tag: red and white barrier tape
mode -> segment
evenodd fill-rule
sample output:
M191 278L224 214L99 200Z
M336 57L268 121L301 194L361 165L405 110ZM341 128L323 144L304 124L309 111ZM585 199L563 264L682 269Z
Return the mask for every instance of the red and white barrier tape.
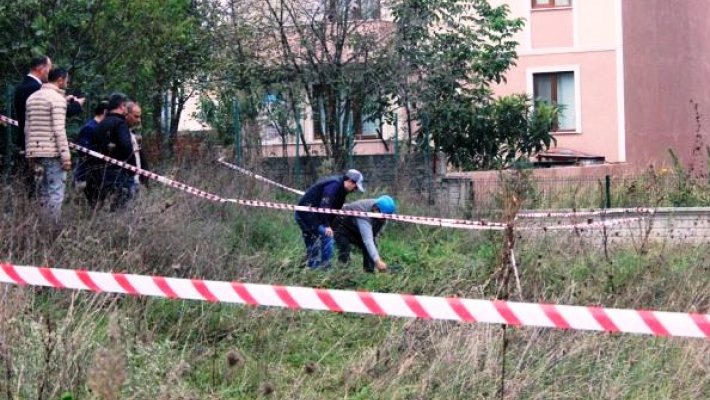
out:
M100 153L82 147L73 143L69 143L69 146L74 149L123 168L148 178L162 183L166 185L199 197L209 200L219 202L223 202L223 200L220 196L212 194L188 185L136 167L132 165L106 156Z
M650 208L640 207L635 208L613 208L601 210L583 210L567 212L526 212L520 213L516 216L521 219L546 218L568 218L602 216L608 216L611 214L654 214L655 210Z
M223 198L217 195L209 193L191 186L139 168L77 145L70 142L69 146L74 149L151 179L185 192L212 201L227 203L233 203L247 206L296 211L310 212L360 217L373 217L423 225L473 230L504 230L508 224L497 222L481 221L428 217L393 214L328 209L254 200L233 199ZM531 227L526 229L558 230L569 229L590 229L626 223L631 219L617 221L611 220L598 222L563 225L555 225L547 227ZM4 116L0 115L4 121L17 126L17 121Z
M15 126L19 126L19 125L18 121L15 120L1 114L0 115L0 121L2 121Z
M166 185L209 200L227 203L233 203L247 206L296 211L310 212L350 216L380 218L425 225L478 230L501 230L505 229L505 224L493 222L460 220L392 214L383 214L379 213L329 209L263 201L226 198L218 196L139 168L77 145L70 142L70 147L84 153L157 181Z
M607 216L611 214L654 214L655 210L650 208L640 207L634 208L614 208L599 210L579 210L567 212L558 212L554 211L540 212L524 212L517 214L516 218L523 219L552 218L577 218L601 216ZM301 195L305 194L305 192L282 184L267 178L248 170L231 163L224 161L224 156L216 160L221 164L244 175L296 194ZM581 222L580 224L567 224L572 227L583 226L588 226ZM627 218L622 221L636 220ZM613 221L618 225L619 221Z
M216 160L221 164L242 174L253 178L259 181L267 183L285 190L302 196L306 192L299 190L295 189L279 183L264 177L253 172L240 167L234 164L229 163L225 161L223 157Z
M597 229L604 227L610 228L619 225L624 225L643 220L645 219L642 217L633 217L629 218L620 218L598 221L594 222L590 220L586 222L582 223L566 224L538 226L534 226L516 225L515 229L525 231L537 231L541 230L546 231L574 230Z
M710 339L710 314L685 313L512 302L354 291L202 280L66 269L2 264L0 270L0 282L21 285L26 285L169 298L297 309L366 314L385 316L486 323L566 329L629 333L660 336L692 337Z
M521 213L516 216L521 219L552 218L567 218L584 217L603 216L609 213L653 213L652 209L638 207L634 209L617 209L564 212L537 212ZM595 229L599 227L605 226L609 227L637 221L642 218L619 218L607 221L592 221L569 224L550 225L541 228L528 226L517 227L517 229L524 230L562 230L585 229ZM264 177L246 169L225 161L223 157L217 160L219 163L244 175L296 194L303 195L305 192L290 187ZM456 220L452 220L454 225Z

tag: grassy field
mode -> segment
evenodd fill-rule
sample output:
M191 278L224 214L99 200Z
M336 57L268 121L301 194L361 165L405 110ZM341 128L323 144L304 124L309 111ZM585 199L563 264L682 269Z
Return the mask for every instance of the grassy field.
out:
M710 398L710 342L706 340L676 339L525 328L506 329L507 344L503 352L503 327L493 325L449 323L221 305L189 301L174 301L4 286L0 288L0 398L31 399L345 399L499 399L502 385L505 399L693 399ZM358 256L347 266L325 273L298 269L304 250L291 213L213 204L153 184L132 213L115 214L86 212L75 196L65 210L65 226L51 233L34 217L34 209L6 189L0 225L0 257L14 263L211 279L493 299L496 284L487 285L499 264L500 234L448 230L390 223L379 245L384 259L402 265L401 273L369 275L361 272ZM517 241L516 248L523 293L513 292L510 299L518 300L709 313L710 307L710 246L650 246L644 253L625 247L612 248L608 261L599 248L572 234L544 234ZM295 197L269 191L219 169L178 174L177 178L228 196L294 201ZM400 209L406 213L433 213L405 201Z

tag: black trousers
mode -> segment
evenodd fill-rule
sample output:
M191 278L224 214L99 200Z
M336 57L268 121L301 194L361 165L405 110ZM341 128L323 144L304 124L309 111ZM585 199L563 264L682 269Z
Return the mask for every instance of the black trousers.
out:
M347 264L350 260L350 254L352 246L359 248L362 253L363 263L363 268L365 272L374 272L374 262L369 255L362 239L359 235L348 233L336 228L334 235L334 239L338 254L338 260L340 263Z

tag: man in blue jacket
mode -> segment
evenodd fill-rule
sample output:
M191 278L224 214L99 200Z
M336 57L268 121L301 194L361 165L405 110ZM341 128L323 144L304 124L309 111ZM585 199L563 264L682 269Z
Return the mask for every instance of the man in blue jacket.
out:
M108 101L100 101L93 110L93 117L86 122L82 127L79 132L77 144L87 149L97 151L93 146L94 135L95 135L99 124L102 122L106 115L108 110ZM74 184L78 187L82 188L86 186L87 172L87 159L91 157L80 152L76 168L74 174Z
M330 262L333 252L333 231L331 225L336 215L299 211L295 211L295 219L301 230L307 253L307 264L309 268L326 270L330 268ZM358 190L364 193L362 173L357 170L351 169L345 175L326 178L309 187L298 203L299 206L304 206L333 209L341 209L348 193Z

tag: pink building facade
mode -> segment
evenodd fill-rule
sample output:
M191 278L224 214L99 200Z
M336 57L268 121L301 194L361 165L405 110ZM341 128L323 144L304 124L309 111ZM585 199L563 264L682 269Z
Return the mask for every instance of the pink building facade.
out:
M684 161L690 160L695 140L696 122L693 102L697 103L700 112L710 115L710 86L707 82L710 71L710 32L707 28L710 20L710 1L702 0L665 1L661 0L494 0L494 4L508 3L514 17L522 17L528 22L518 37L518 63L507 75L507 83L496 88L498 95L526 92L538 99L555 102L562 106L562 115L554 133L558 147L604 157L607 162L626 162L641 169L650 164L660 165L669 162L669 149L673 149Z
M508 72L505 84L495 87L496 95L524 93L562 106L562 113L554 132L558 147L601 157L609 163L627 163L633 167L644 168L650 164L663 165L670 161L668 149L672 149L683 161L690 162L695 144L697 127L695 108L706 117L710 114L710 0L488 0L494 5L508 4L512 17L524 18L526 27L515 37L519 44L517 65ZM395 136L404 141L404 130L385 124L381 126L384 142L374 134L377 123L361 127L354 150L355 154L393 153ZM295 143L287 144L285 155L278 137L265 132L262 143L264 156L295 156ZM302 129L313 154L323 154L322 144L314 131L314 122L309 111L302 121ZM383 6L378 21L392 21L389 12ZM710 122L704 119L699 133L704 135Z

